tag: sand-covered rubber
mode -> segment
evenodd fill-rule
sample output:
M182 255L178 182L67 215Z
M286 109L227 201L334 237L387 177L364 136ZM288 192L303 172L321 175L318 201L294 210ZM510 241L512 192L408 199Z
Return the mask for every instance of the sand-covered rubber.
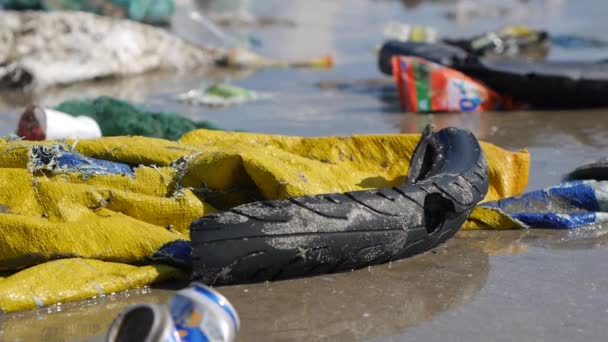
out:
M391 188L301 197L289 199L257 202L241 205L227 211L205 216L193 222L191 228L193 267L193 278L211 285L235 284L268 281L350 270L403 258L424 252L446 241L456 233L474 206L483 199L488 189L487 164L479 143L470 132L448 127L435 133L428 126L413 154L406 184Z

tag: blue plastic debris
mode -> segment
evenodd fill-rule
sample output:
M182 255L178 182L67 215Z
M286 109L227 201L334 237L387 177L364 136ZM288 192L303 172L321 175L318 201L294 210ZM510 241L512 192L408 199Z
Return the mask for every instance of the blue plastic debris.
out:
M575 35L567 35L551 35L551 43L556 46L573 49L582 48L603 48L608 47L608 42L598 39L588 37L584 37Z
M56 145L48 146L38 145L31 148L30 159L31 167L33 171L42 170L48 170L57 173L63 173L78 172L84 175L107 175L116 174L133 176L134 172L129 165L122 163L92 158L88 157L76 152L68 151L63 145Z
M513 218L518 220L529 226L537 228L570 229L593 224L608 222L608 181L585 180L564 183L551 188L529 192L517 197L512 197L482 204L486 207L498 208Z
M190 268L192 265L191 249L191 245L190 241L184 240L177 240L168 243L160 247L149 259L153 261L174 265L183 268Z

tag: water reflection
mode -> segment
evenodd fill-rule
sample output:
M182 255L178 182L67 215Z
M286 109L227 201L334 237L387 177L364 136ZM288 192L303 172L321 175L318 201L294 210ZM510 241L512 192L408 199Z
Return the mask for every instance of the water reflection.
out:
M131 77L84 82L68 86L49 88L41 92L30 92L8 91L0 92L0 113L5 113L0 115L0 130L5 134L12 132L16 129L19 116L25 107L30 104L35 103L47 106L54 106L66 100L72 99L93 98L101 96L109 96L130 101L139 104L144 104L154 110L166 110L175 111L185 116L198 120L207 119L207 113L203 114L204 109L196 106L190 106L178 103L173 99L177 94L196 87L200 87L202 82L221 81L228 79L241 79L249 76L254 71L239 71L227 72L223 70L207 69L183 74L178 74L170 72L155 72Z
M170 93L184 90L189 86L196 86L204 82L244 79L253 74L254 70L230 70L210 68L202 68L186 73L177 73L169 71L159 71L130 77L106 79L94 81L81 82L71 85L54 87L38 92L4 91L0 93L0 111L23 106L35 101L51 105L57 104L67 99L74 98L87 98L105 95L133 101L143 101L149 94Z
M430 319L442 312L471 300L485 284L489 271L489 254L469 239L454 239L445 247L438 248L433 252L402 261L352 272L304 279L242 286L222 287L218 289L236 306L242 323L239 340L246 341L277 340L316 341L320 340L341 341L363 340L370 337L391 335ZM143 294L133 291L110 298L62 305L61 309L32 311L4 318L2 322L2 338L6 340L16 339L56 341L63 340L82 340L94 336L101 338L112 320L122 308L137 302L161 303L167 300L170 291L152 289Z
M200 10L207 15L214 17L225 17L234 16L247 18L252 16L250 9L251 7L251 1L249 0L195 0L195 3Z
M458 238L468 239L490 255L513 254L526 252L531 247L537 247L554 250L587 250L597 248L604 248L608 247L608 226L602 225L592 225L575 229L563 230L541 229L532 229L505 231L462 231L458 233Z
M405 113L401 115L400 133L412 133L421 132L426 124L434 124L438 129L451 126L470 130L480 139L485 140L506 148L545 147L562 148L566 146L587 146L599 149L608 148L608 120L597 120L598 116L606 114L604 109L579 111L575 113L568 111L491 112L475 113L449 113L427 114Z
M492 115L497 115L490 113L463 113L451 114L447 113L429 114L404 113L401 117L400 133L418 133L422 131L426 125L431 124L435 126L437 130L449 127L456 127L468 130L474 133L478 139L486 140L496 132L497 127L492 125Z
M309 341L313 340L344 341L363 340L372 337L390 335L434 317L438 314L472 299L485 284L489 271L488 255L479 248L472 248L464 239L452 240L448 248L439 248L435 252L419 256L411 259L349 273L324 276L300 280L221 289L236 305L244 322L242 334L248 340L288 340Z
M112 321L126 306L133 305L141 302L162 303L168 299L171 292L146 289L138 289L85 301L54 306L53 308L0 316L1 329L0 334L0 340L5 341L85 341L94 338L101 341Z
M608 246L608 227L589 227L570 231L539 230L491 231L463 231L446 245L429 253L387 265L382 265L352 272L295 280L218 288L237 307L242 323L239 340L354 341L397 334L472 300L485 285L490 271L490 256L527 253L530 246L551 249L588 249ZM111 296L57 306L52 308L1 316L0 340L16 339L53 341L76 340L101 340L113 318L125 307L139 302L162 303L167 301L173 291L156 288L154 289L134 290Z

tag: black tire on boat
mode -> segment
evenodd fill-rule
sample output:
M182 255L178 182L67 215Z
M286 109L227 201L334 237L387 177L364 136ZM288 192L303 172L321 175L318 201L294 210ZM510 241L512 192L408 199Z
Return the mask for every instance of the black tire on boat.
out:
M427 251L446 241L456 233L474 206L483 199L488 189L487 165L478 141L471 133L453 128L444 129L434 133L427 127L412 157L407 184L391 188L293 198L286 200L263 201L241 205L224 212L205 216L193 222L191 228L193 267L193 278L211 285L222 285L268 281L350 270L399 259Z

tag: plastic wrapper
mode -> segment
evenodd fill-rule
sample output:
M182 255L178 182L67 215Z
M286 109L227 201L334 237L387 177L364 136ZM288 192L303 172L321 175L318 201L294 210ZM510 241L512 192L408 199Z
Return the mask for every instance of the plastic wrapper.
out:
M520 196L516 196L486 203L474 209L464 229L493 229L497 228L508 229L528 228L569 229L600 224L608 222L608 181L584 180L563 183L549 188L528 192Z
M393 76L397 85L402 108L405 112L419 112L423 113L440 112L478 112L507 109L514 109L518 107L512 100L498 94L482 83L454 69L416 57L396 56L392 58L393 70Z

